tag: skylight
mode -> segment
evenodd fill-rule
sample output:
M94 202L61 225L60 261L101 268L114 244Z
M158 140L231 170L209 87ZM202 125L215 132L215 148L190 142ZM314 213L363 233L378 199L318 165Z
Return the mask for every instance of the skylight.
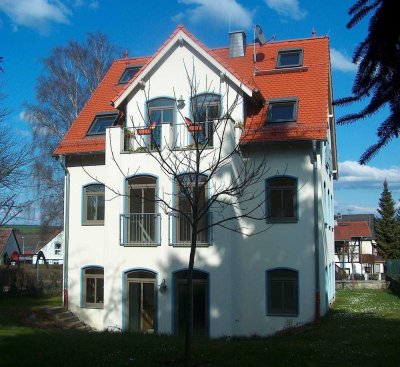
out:
M268 105L268 113L267 122L274 123L287 122L296 121L297 117L297 100L281 100L277 101L270 101Z
M285 68L302 66L303 60L303 50L301 49L290 49L288 50L284 50L278 51L277 65L275 66L278 68Z
M87 135L98 135L105 134L105 132L106 128L112 126L116 120L118 115L119 114L105 114L101 115L97 115L93 121L92 124L87 133Z
M124 71L118 83L121 84L125 84L129 82L136 74L141 68L141 66L136 66L132 67L127 67Z

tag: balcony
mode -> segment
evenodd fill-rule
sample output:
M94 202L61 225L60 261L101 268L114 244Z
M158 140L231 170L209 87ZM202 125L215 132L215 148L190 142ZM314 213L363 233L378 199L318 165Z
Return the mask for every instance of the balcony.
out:
M164 124L153 126L129 127L122 129L123 139L123 152L128 153L137 153L152 150L162 149L168 147L168 149L193 149L197 140L200 146L204 146L208 148L213 148L213 134L215 125L215 121L207 121L194 124L180 123L182 124Z
M180 247L190 247L191 243L191 227L189 222L187 218L183 215L176 213L170 213L169 218L169 244L173 246ZM198 234L197 239L197 247L206 247L210 245L212 241L212 229L210 228ZM207 216L202 218L199 223L199 227L204 227L212 222L212 214L209 212Z
M160 233L161 215L158 213L131 213L129 214L120 214L120 244L123 246L136 246L140 247L153 246L160 246Z

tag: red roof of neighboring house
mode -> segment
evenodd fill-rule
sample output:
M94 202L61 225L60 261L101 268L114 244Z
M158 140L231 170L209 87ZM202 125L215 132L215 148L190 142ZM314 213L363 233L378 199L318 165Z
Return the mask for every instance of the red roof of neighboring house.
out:
M6 247L8 240L12 233L13 229L11 228L0 228L0 255L3 255L3 253Z
M204 50L245 85L254 91L258 90L266 101L273 98L279 98L298 97L297 123L291 124L276 124L269 126L265 121L267 106L250 108L245 123L245 142L283 141L294 140L327 139L328 104L330 67L329 54L329 41L327 37L321 37L275 42L256 47L257 62L256 64L258 72L254 76L253 53L253 45L248 45L244 57L229 58L229 48L209 49L200 42L183 27L180 25L152 57L145 57L115 60L96 90L88 101L78 117L60 143L54 154L59 155L75 153L101 152L105 151L105 136L85 136L98 112L119 112L110 104L123 93L126 88L143 73L147 65L168 43L179 30L183 31ZM303 67L288 69L275 69L278 50L300 48L303 52ZM144 65L140 72L126 85L117 85L125 67L130 64Z
M367 221L361 221L359 222L340 222L336 225L334 229L334 233L335 241L349 241L353 238L358 237L362 237L371 238L371 232Z

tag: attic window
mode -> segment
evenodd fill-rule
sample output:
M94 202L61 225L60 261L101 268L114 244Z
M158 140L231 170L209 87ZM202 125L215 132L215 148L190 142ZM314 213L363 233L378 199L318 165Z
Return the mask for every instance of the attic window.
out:
M97 114L95 118L90 127L87 133L87 135L100 135L105 134L105 132L106 128L112 126L115 122L117 118L118 114Z
M136 66L132 67L127 67L124 71L118 83L121 84L125 84L129 82L137 73L141 68L141 66Z
M293 122L297 120L297 99L291 99L289 100L272 100L268 102L268 109L267 122L272 123Z
M303 50L301 49L290 49L288 50L284 50L278 51L277 65L275 66L278 68L286 68L302 66L303 60Z

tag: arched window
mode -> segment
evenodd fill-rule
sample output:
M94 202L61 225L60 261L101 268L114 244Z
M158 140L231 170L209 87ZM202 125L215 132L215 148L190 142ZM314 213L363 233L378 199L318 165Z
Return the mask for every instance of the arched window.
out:
M83 269L83 306L89 308L103 308L104 300L104 269L100 267L90 267Z
M192 228L188 219L184 214L191 216L193 198L198 197L198 209L200 213L206 208L208 199L207 180L207 176L203 175L198 175L198 184L196 189L196 178L195 174L182 174L175 180L175 205L180 213L175 216L176 222L176 244L190 244L191 238ZM199 244L207 244L209 240L207 227L208 223L208 213L206 213L198 220L198 230L206 229L198 234L197 240Z
M145 270L134 270L126 273L126 308L127 312L126 317L126 323L125 328L131 332L154 332L155 330L157 318L156 275L154 272Z
M274 269L266 272L267 294L267 315L286 316L298 316L298 272L293 270L285 269Z
M293 222L297 221L297 179L292 177L284 176L280 176L276 177L270 178L266 181L267 188L266 186L267 218L269 222Z
M198 143L206 145L212 148L213 144L213 133L215 130L215 125L221 117L221 98L218 94L205 93L193 97L191 101L191 108L193 123L200 127L193 135L194 139L198 141Z
M127 239L124 241L126 245L154 245L160 242L158 234L160 217L157 212L156 204L157 200L156 198L157 180L155 177L142 175L144 176L136 176L128 179L126 202L127 213L124 215L127 232Z
M84 197L84 213L83 224L90 225L104 225L105 194L105 189L104 185L100 184L93 184L84 187L83 191Z
M170 124L172 125L175 119L175 110L176 104L175 99L169 98L157 98L147 102L148 112L148 125L152 127L151 142L151 146L153 150L157 147L161 147L162 135L162 124Z
M205 272L197 270L193 270L193 330L196 335L208 335L209 315L209 274ZM175 323L175 334L183 336L186 324L187 302L187 271L185 270L174 273L174 309L175 313L174 317Z

